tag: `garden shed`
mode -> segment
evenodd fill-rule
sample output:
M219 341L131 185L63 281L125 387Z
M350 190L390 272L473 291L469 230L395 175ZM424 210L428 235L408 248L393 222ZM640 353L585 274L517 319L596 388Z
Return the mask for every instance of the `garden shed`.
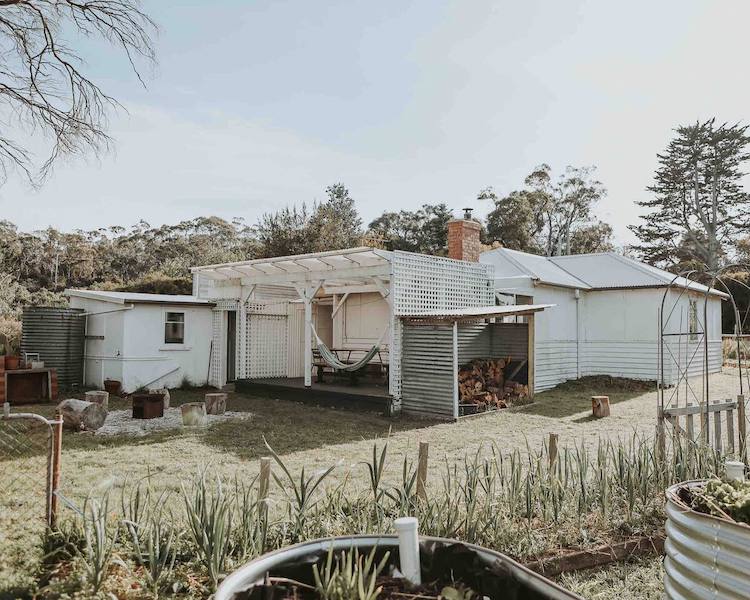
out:
M517 312L528 315L545 307L496 307L492 266L476 262L404 252L361 247L332 251L193 267L195 296L214 303L210 382L219 388L229 381L274 393L288 392L294 397L348 397L358 401L392 405L395 410L449 419L457 417L456 394L457 361L476 355L491 358L494 342L503 336L488 331L474 335L468 321L482 329ZM320 381L328 375L328 364L358 365L364 361L374 376L354 383L353 379ZM527 354L529 347L529 328L507 329L507 343ZM433 373L436 381L430 382L418 365L439 364L445 369ZM460 328L462 355L455 355L453 339ZM431 344L429 336L433 336L432 352L423 352L424 344ZM447 353L438 361L436 353ZM500 353L500 340L495 344Z
M176 387L186 383L203 386L207 381L211 344L213 303L187 295L154 294L93 290L67 289L65 293L72 307L83 310L82 317L85 321L85 334L83 364L83 385L101 389L107 379L120 381L124 392L129 393L143 387Z

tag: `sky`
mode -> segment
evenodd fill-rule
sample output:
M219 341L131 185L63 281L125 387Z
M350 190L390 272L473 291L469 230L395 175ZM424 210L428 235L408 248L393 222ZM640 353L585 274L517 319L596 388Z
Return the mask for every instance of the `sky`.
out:
M144 89L119 53L87 39L79 44L89 74L125 107L109 117L114 149L103 156L61 161L42 189L34 190L14 174L0 190L0 215L27 231L51 226L69 230L133 224L141 220L158 225L209 214L255 222L261 214L290 205L324 199L326 186L341 180L349 189L366 224L386 210L416 209L423 204L443 202L456 211L470 205L482 216L491 206L476 199L478 190L491 185L501 195L521 187L525 176L538 164L547 163L558 173L568 165L593 165L609 193L596 209L597 216L613 225L618 245L633 241L626 225L636 223L658 160L676 126L714 117L732 122L750 122L750 79L747 75L749 3L743 0L585 1L318 1L185 1L145 0L142 7L159 25L156 68L146 68Z

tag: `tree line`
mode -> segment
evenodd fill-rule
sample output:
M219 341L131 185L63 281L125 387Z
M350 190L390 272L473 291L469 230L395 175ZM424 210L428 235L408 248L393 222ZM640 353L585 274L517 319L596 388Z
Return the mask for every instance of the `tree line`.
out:
M209 216L156 227L142 220L129 228L119 226L66 232L52 228L24 233L9 221L0 221L0 335L11 336L24 305L65 303L61 291L69 287L164 293L191 293L190 266L346 248L361 245L439 255L447 253L447 222L452 218L453 208L444 203L426 204L415 210L387 211L364 227L350 191L340 182L327 187L324 199L309 206L304 203L261 216L255 224ZM742 184L743 166L749 160L747 126L719 124L712 120L678 128L659 161L649 199L638 203L646 209L640 223L630 227L639 241L624 250L645 261L677 272L684 269L715 270L731 262L750 259L750 199ZM532 171L518 189L500 197L492 188L480 189L476 201L491 204L483 223L482 240L489 248L494 245L549 256L614 250L612 226L596 217L596 205L607 194L593 167L569 167L557 175L544 163Z

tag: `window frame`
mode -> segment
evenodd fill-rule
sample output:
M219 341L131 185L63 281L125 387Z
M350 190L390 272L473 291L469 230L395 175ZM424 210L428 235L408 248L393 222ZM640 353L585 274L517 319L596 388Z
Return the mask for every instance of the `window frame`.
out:
M165 309L163 313L163 343L166 348L177 348L185 346L186 334L187 311L169 310ZM180 341L172 341L168 340L167 328L171 324L182 324L182 335ZM182 315L182 320L180 321L170 320L170 315Z
M689 339L692 343L698 340L698 300L694 298L688 298L688 327Z

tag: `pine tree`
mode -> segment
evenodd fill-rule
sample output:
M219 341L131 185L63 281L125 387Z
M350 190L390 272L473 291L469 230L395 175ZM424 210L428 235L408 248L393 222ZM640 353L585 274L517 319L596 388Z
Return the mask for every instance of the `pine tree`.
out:
M667 267L685 262L684 250L690 247L695 253L694 262L702 263L708 271L716 271L734 251L738 234L748 229L750 213L750 198L741 185L743 163L750 157L746 148L750 142L745 125L717 125L714 118L703 123L678 127L675 136L664 153L658 155L659 164L654 183L647 189L655 196L638 204L648 209L647 213L641 216L643 223L629 227L641 242L632 248L647 262Z

